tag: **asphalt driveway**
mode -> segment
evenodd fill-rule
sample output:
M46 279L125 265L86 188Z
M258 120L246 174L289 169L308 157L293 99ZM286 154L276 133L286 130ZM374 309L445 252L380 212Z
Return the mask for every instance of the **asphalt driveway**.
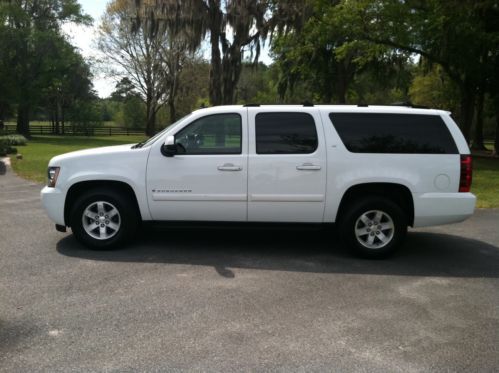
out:
M499 371L499 210L479 210L472 219L460 224L412 231L403 250L393 258L383 261L367 261L350 257L330 232L311 230L148 230L133 244L121 251L93 252L81 247L70 234L57 233L43 211L39 199L40 186L20 179L8 171L0 177L0 371L149 371L184 370L207 371L410 371Z

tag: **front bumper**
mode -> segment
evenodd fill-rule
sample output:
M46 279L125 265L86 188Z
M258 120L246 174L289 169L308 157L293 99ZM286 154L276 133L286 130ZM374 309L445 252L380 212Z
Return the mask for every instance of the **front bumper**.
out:
M415 214L413 227L420 227L455 223L460 222L470 217L474 211L476 203L476 197L471 193L424 193L420 194L413 194L414 200L414 210Z
M65 226L64 215L65 195L62 191L57 188L52 188L47 186L42 189L41 194L42 205L43 205L50 219L60 226Z

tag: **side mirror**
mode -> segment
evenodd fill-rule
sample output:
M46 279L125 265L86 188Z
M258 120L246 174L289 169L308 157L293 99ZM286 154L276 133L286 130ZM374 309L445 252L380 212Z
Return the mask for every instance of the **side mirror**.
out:
M176 145L175 142L175 137L173 136L168 136L165 141L161 148L161 152L164 156L168 157L172 157L176 154L178 153L177 143Z

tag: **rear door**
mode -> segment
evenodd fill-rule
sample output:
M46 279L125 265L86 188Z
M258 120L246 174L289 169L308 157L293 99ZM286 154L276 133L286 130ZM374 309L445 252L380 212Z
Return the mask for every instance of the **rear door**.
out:
M248 220L256 222L261 221L288 222L322 222L324 213L326 173L326 155L323 128L317 110L313 108L297 108L291 109L281 108L277 113L275 109L257 107L248 109L249 137L248 180Z

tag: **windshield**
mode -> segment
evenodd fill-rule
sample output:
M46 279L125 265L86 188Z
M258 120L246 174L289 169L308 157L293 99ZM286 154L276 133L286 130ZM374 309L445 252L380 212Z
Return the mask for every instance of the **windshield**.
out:
M168 130L174 126L178 124L191 115L191 113L190 113L175 122L147 140L146 140L135 145L134 148L139 148L150 145L153 143L160 137Z

